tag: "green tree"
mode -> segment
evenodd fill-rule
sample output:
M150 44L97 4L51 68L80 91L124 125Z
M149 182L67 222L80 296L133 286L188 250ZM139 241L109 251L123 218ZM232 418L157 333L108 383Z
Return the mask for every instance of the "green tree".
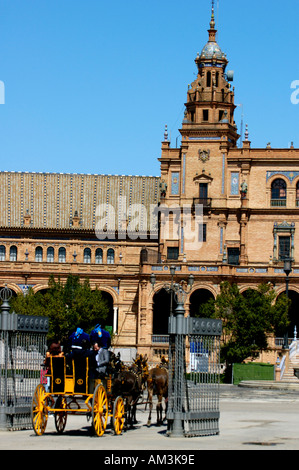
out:
M247 358L253 358L257 357L260 351L267 348L267 339L269 334L281 335L288 326L288 312L290 301L285 295L280 296L275 302L276 293L270 284L260 284L257 289L249 289L243 294L241 294L237 285L226 282L221 283L221 289L220 293L215 300L209 301L205 304L203 311L207 317L221 318L223 322L223 344L221 350L222 359L229 364L242 362Z
M104 325L109 311L107 301L103 299L101 291L97 289L92 290L88 279L84 280L81 284L79 276L69 275L65 283L60 280L56 281L52 275L49 280L49 288L45 294L39 293L34 293L31 288L25 297L21 294L11 300L11 309L20 314L48 316L49 320L49 329L48 340L60 339L63 342L67 339L71 332L80 327L85 331L89 333L94 326L98 323Z

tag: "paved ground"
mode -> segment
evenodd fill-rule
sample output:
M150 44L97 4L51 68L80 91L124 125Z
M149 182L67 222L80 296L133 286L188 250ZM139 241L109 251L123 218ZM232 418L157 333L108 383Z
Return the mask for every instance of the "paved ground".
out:
M37 437L32 430L8 432L0 430L0 450L97 450L105 452L98 457L111 459L113 455L135 455L133 451L156 451L162 454L168 453L181 455L185 451L198 456L199 450L299 450L299 389L277 389L271 388L265 389L257 386L249 387L244 387L229 385L221 385L220 392L220 434L215 436L188 438L171 438L166 435L166 426L158 427L153 424L149 429L146 425L148 411L144 411L144 406L140 406L138 410L138 423L135 428L124 433L120 436L114 436L108 427L104 436L100 438L92 436L90 432L90 426L85 417L69 416L66 428L62 435L56 434L53 417L49 417L47 428L43 436Z

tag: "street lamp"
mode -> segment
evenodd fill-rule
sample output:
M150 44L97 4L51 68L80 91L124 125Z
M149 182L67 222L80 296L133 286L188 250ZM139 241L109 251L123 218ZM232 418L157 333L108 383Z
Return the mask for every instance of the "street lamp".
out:
M185 312L184 304L186 299L187 294L191 291L194 283L194 275L189 275L187 287L184 290L182 283L174 283L175 266L170 266L171 284L164 284L165 290L171 294L170 314L168 332L170 336L169 345L169 350L172 361L169 368L169 387L172 391L172 383L174 394L169 397L172 403L172 411L170 419L172 423L171 428L169 432L169 436L174 437L184 437L183 420L184 398L184 368L185 346L186 324L184 316ZM177 305L173 316L172 305L173 297L175 298ZM151 283L153 288L156 280L155 275L151 275Z
M187 290L184 290L181 284L174 283L174 278L176 270L176 267L172 265L169 269L170 269L171 280L170 283L164 283L163 286L167 293L170 293L171 296L170 301L170 316L173 316L173 297L177 301L178 307L180 302L183 306L185 301L186 296L191 290L194 283L194 275L190 274L188 279ZM156 282L156 277L153 272L150 277L150 282L153 289ZM182 303L183 300L183 305Z
M285 278L286 286L286 296L288 299L289 281L289 274L291 273L292 269L292 262L291 258L285 258L284 261L284 272L286 275L286 280ZM287 349L288 347L288 332L286 332L284 336L284 349Z

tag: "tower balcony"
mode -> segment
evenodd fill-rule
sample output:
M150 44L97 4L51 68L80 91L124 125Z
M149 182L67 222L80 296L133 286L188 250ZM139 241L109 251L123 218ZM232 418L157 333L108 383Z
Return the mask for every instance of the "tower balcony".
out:
M202 205L204 210L210 209L212 205L212 198L208 198L207 197L203 198L193 198L192 207L193 212L195 210L195 206L200 204L201 205Z

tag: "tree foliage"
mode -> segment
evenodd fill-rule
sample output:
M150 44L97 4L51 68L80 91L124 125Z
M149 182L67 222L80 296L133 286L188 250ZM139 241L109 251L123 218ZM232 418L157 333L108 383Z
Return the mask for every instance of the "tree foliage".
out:
M49 280L49 287L44 295L40 292L34 293L31 288L27 295L20 294L11 300L11 309L17 313L22 314L40 316L45 316L49 318L49 329L48 340L60 339L63 343L73 331L78 327L89 333L94 326L98 323L104 325L108 315L109 309L107 301L103 299L101 291L97 289L92 290L90 286L89 280L84 280L81 284L79 276L69 275L65 283L60 280L56 281L52 275Z
M226 281L221 284L221 289L220 293L215 300L210 300L201 308L201 314L207 317L221 318L223 322L223 345L221 349L222 360L230 364L244 361L247 358L253 358L257 357L260 351L267 348L267 337L271 334L282 336L288 325L288 312L290 301L284 294L280 296L276 300L276 293L270 284L260 284L257 289L249 289L243 294L241 294L237 285Z

